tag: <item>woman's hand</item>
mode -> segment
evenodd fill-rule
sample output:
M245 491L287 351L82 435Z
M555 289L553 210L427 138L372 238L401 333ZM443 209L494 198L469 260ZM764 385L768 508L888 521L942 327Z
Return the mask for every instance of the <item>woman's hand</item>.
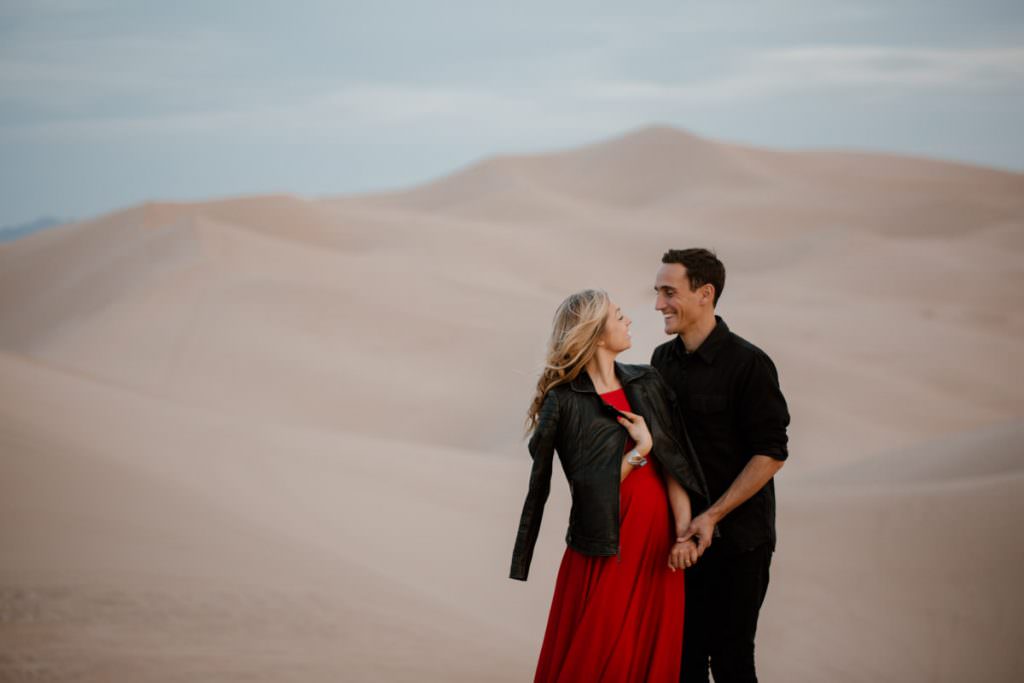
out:
M621 416L616 417L620 424L625 427L631 437L636 444L636 448L642 456L646 456L650 451L653 445L653 440L649 430L642 416L626 411L622 411L623 415L628 416L628 419Z
M678 569L685 569L693 566L697 561L699 556L697 550L696 544L691 540L684 542L676 542L670 550L668 561L668 565L671 571Z

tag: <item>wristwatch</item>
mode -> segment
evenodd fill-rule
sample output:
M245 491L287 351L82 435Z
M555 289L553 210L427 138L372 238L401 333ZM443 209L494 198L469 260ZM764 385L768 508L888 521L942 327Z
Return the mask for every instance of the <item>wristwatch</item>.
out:
M626 455L626 461L631 465L637 467L641 467L647 464L647 458L639 453L638 449L634 448Z

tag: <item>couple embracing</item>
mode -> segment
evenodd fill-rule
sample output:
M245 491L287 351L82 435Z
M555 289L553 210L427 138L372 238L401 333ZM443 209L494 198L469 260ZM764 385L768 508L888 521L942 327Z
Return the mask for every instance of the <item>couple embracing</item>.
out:
M755 682L754 641L758 614L765 596L776 538L773 476L786 461L789 416L774 364L763 351L731 332L714 310L724 288L725 267L713 253L702 248L666 251L655 279L656 306L672 339L654 350L650 366L618 363L615 357L631 347L629 318L603 290L586 290L569 296L557 309L546 362L528 413L532 468L511 564L511 579L526 580L550 486L555 452L569 483L572 503L566 541L535 676L535 683L703 683L711 672L716 683Z

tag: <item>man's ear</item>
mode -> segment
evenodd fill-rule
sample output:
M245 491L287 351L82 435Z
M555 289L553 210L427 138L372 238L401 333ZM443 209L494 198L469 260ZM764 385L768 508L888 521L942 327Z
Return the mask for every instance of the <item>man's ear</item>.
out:
M714 300L714 296L715 292L713 284L708 283L701 287L702 295L702 302L710 302L713 306Z

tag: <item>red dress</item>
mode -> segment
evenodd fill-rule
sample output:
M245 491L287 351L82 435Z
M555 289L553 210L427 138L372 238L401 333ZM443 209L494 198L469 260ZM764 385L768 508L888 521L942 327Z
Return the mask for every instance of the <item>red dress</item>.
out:
M649 454L647 466L633 469L620 486L620 556L587 556L567 546L558 573L551 608L535 676L535 683L677 683L679 679L684 616L684 571L671 572L666 563L675 534L665 483L658 463ZM623 389L601 394L603 400L621 410L630 411ZM627 451L635 445L627 438Z

